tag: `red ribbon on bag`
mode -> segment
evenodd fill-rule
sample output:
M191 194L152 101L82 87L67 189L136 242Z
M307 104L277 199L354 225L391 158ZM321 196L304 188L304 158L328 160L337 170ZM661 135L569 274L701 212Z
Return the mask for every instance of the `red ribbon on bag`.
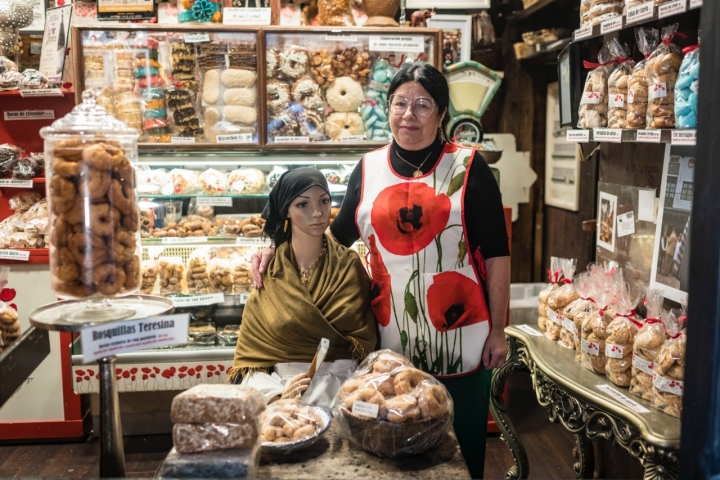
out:
M560 283L567 284L571 284L572 282L573 281L567 278L563 278Z
M628 57L623 58L619 57L615 57L615 61L619 63L623 63L629 60L631 59Z
M687 321L687 315L683 315L678 318L678 322L681 324L685 324Z
M584 60L583 63L583 67L586 69L592 69L601 67L606 66L612 63L613 63L614 60L609 61L604 63L599 63L591 62Z
M562 271L560 270L556 270L555 272L551 272L551 270L547 268L547 274L549 283L558 283L559 281L560 275Z
M689 53L698 49L699 47L699 43L698 45L694 45L686 47L683 50L682 48L682 53L685 54Z
M660 319L651 317L648 317L645 321L646 324L653 324L662 323Z
M668 45L671 43L675 36L679 36L681 38L686 39L687 37L686 33L680 32L675 32L667 38L662 40L662 44Z

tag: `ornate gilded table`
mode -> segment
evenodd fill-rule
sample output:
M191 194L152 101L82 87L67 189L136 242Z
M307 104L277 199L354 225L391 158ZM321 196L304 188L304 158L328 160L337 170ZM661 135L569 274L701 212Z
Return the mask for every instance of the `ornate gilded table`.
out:
M574 358L575 353L546 338L536 325L514 325L504 329L509 345L508 362L493 373L490 409L512 454L515 464L506 474L507 479L527 479L529 474L529 465L525 450L508 416L502 394L509 371L524 369L529 371L538 402L548 409L550 422L559 422L575 436L579 460L574 466L578 478L593 478L594 462L591 440L602 438L613 439L641 463L645 470L644 479L677 479L680 442L680 420L665 414L652 407L650 403L629 393L627 389L617 387L606 379L582 367Z

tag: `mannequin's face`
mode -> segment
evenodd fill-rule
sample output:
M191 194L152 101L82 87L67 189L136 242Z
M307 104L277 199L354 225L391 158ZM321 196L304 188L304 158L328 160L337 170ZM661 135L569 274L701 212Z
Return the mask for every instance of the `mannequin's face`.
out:
M329 224L331 205L331 199L329 194L319 186L313 186L293 200L288 210L288 217L291 223L293 236L299 234L303 234L311 236L322 236L327 228Z

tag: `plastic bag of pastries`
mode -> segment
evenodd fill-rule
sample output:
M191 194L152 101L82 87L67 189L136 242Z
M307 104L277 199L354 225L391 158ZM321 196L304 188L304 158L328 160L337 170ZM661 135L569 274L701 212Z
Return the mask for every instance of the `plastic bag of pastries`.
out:
M635 65L634 61L630 56L630 49L616 38L608 42L609 49L618 63L616 68L610 75L608 79L608 128L626 128L626 100L628 89L628 81Z
M226 259L218 258L214 258L209 261L208 267L209 285L209 292L230 293L233 287L230 263Z
M609 73L612 69L613 57L609 50L608 46L604 45L600 50L598 54L597 63L588 62L584 62L585 68L591 68L587 76L579 108L579 119L578 124L579 128L602 128L607 126L608 102L608 86L607 82Z
M261 170L254 168L242 168L231 171L228 177L228 187L230 192L238 194L247 193L245 194L263 193L265 186L265 176Z
M615 267L608 270L597 269L593 298L598 305L603 306L587 316L583 321L581 327L581 365L590 370L602 375L606 373L605 366L606 362L605 347L607 336L607 327L616 317L615 309L611 306L614 300L615 293L622 283L622 272Z
M324 425L323 420L317 415L312 407L303 405L295 400L285 399L271 403L263 414L261 420L261 443L292 443L306 440L318 434Z
M667 338L664 326L661 320L662 306L664 298L662 290L653 289L648 291L645 303L647 310L647 317L635 336L633 344L632 367L631 373L630 392L643 398L648 401L652 401L652 382L654 363L661 346L663 345Z
M32 191L22 191L11 196L8 201L10 209L19 212L25 212L27 211L42 198L40 194L36 192Z
M560 265L563 273L563 277L560 281L561 286L554 291L549 297L547 303L548 307L547 316L550 320L545 331L545 336L552 340L558 340L562 329L564 317L562 313L565 308L579 297L572 283L572 279L576 268L576 259L569 259L561 258Z
M683 53L686 54L681 65L677 82L675 86L675 106L676 128L697 128L697 122L698 97L699 87L699 70L700 66L699 57L700 53L699 44L683 49Z
M229 258L229 263L232 275L232 293L243 293L250 292L253 288L252 267L250 262L246 257L239 255Z
M589 272L584 272L575 276L573 280L573 285L579 297L568 305L562 310L563 320L560 336L558 343L562 346L569 349L575 349L579 342L579 333L581 324L576 327L575 322L576 316L593 305L591 300L587 291L589 284Z
M193 294L208 293L210 284L209 273L209 253L203 249L195 249L188 258L186 271L187 287L188 294Z
M210 168L199 175L199 184L201 189L204 194L213 195L221 195L227 191L227 175L224 173L212 168Z
M319 24L322 26L354 26L355 24L354 17L352 11L352 2L349 0L318 0L317 4Z
M197 192L199 185L199 181L197 172L191 170L181 169L172 169L169 173L173 190L172 189L173 194L191 194Z
M551 257L551 266L547 273L548 275L548 284L546 288L539 293L538 300L538 325L543 332L547 330L551 322L547 315L548 307L547 303L549 298L556 289L559 288L558 282L559 282L562 271L559 265L560 259L559 257Z
M682 400L684 385L684 375L686 344L685 315L677 318L675 312L664 312L662 320L669 338L664 343L660 348L654 364L653 375L652 398L653 405L669 415L680 418L682 411Z
M186 292L185 267L181 257L160 257L158 259L160 279L160 295L182 294Z
M6 347L12 342L21 336L21 328L17 311L10 304L0 301L0 335L3 338L5 347Z
M583 322L590 316L595 313L599 308L593 297L595 294L595 276L598 271L594 264L590 264L587 271L579 275L574 282L575 286L580 298L568 306L566 310L570 309L573 325L573 329L572 333L573 337L575 353L575 361L581 362L582 353L581 342L581 335Z
M334 417L338 422L343 436L363 450L381 457L394 457L410 454L419 454L434 446L439 439L446 434L452 424L454 415L453 401L445 387L432 376L413 367L409 359L389 350L382 350L370 354L359 366L353 375L345 381L338 392L333 409Z
M141 265L142 273L142 280L140 292L142 294L154 294L160 272L160 265L158 261L154 259L149 259L147 260L143 260Z
M628 93L626 101L626 128L641 129L645 127L647 121L648 93L648 84L646 66L647 60L656 47L659 40L659 33L657 29L643 28L635 28L635 37L638 50L646 57L635 65L628 81Z
M678 29L678 24L672 24L662 29L661 37L662 41L646 61L646 73L648 81L648 106L646 127L650 129L675 128L675 119L674 108L675 98L674 91L682 61L682 53L677 46L671 43Z
M595 25L614 17L622 15L623 11L623 1L607 0L590 0L589 5L589 10L586 6L586 11L581 13L581 26Z
M630 387L632 375L632 355L634 339L638 329L642 325L636 316L635 309L642 294L633 301L627 291L621 291L616 298L615 307L617 313L616 318L609 323L606 329L605 355L606 359L606 377L613 383L621 387Z

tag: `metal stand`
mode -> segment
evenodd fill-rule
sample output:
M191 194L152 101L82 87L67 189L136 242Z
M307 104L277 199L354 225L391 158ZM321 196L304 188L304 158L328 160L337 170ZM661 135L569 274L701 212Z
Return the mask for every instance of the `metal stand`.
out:
M98 359L100 380L99 387L100 393L100 435L101 447L100 458L100 478L124 478L126 473L122 431L120 418L118 394L116 382L115 368L116 356Z

